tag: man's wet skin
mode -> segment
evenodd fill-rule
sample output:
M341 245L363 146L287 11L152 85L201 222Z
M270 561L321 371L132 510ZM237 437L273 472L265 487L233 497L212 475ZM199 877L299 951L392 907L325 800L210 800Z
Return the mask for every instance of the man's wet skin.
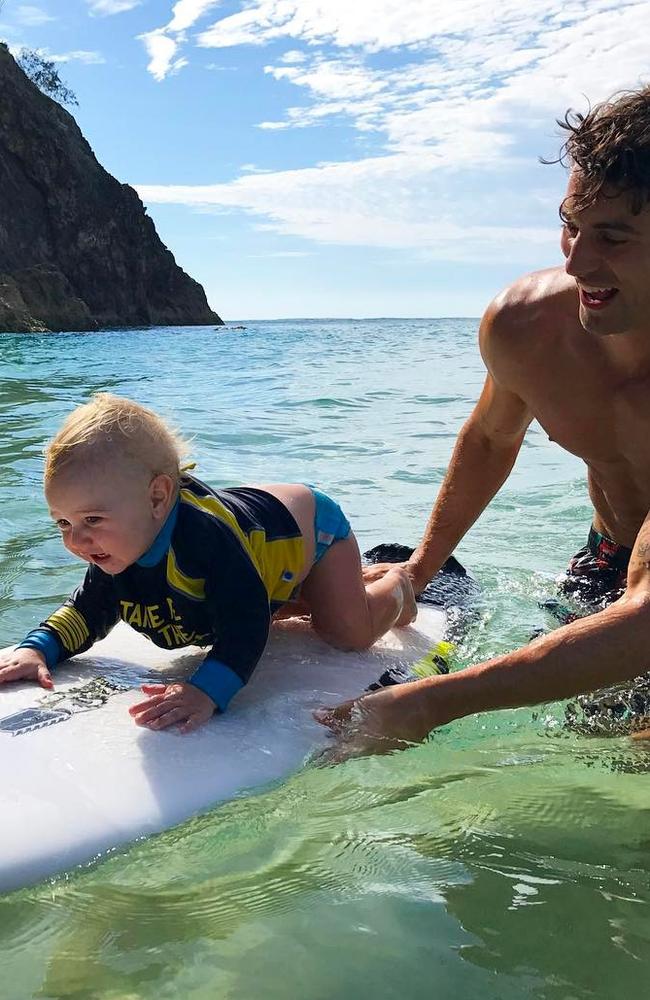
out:
M555 268L525 277L505 292L492 307L503 311L483 345L493 377L513 395L503 418L522 422L537 419L552 441L586 461L596 530L631 548L650 507L650 267L650 207L633 215L627 195L601 199L595 206L571 216L571 193L577 181L572 180L564 206L568 218L561 238L567 269Z
M650 297L650 206L634 212L630 195L603 191L585 207L579 201L584 190L580 174L573 172L562 208L564 223L561 244L567 265L528 275L513 284L491 304L481 322L480 343L488 374L479 402L461 430L446 475L420 545L408 565L416 589L422 589L508 477L531 421L536 418L552 441L585 461L595 530L632 551L624 596L605 610L573 622L517 650L454 673L383 691L325 713L321 720L336 729L351 720L359 743L370 746L421 740L434 727L475 712L554 701L628 681L645 668L650 633Z

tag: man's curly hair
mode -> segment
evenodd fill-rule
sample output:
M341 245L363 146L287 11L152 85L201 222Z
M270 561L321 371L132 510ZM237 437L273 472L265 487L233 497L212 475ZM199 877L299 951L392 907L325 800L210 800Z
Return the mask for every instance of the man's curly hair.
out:
M556 162L578 169L581 176L579 190L571 199L572 211L581 211L593 205L601 193L611 197L628 193L632 212L637 215L650 200L650 85L639 90L621 93L594 107L585 115L569 109L558 124L568 135Z

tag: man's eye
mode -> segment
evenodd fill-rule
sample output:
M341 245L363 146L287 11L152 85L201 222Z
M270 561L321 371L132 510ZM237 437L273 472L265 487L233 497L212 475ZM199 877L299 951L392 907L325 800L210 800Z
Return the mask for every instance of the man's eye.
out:
M575 225L567 222L563 223L563 228L569 237L574 238L578 233L578 227Z
M623 239L617 239L606 233L601 233L601 239L603 243L610 246L614 246L626 244L627 240Z

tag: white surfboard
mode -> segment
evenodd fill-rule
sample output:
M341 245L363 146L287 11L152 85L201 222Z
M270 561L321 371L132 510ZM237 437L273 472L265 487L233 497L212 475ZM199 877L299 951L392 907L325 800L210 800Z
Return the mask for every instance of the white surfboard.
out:
M228 711L192 734L182 735L176 730L155 732L136 726L126 709L141 699L140 683L189 676L205 652L195 649L166 653L124 625L118 625L104 641L56 669L54 693L30 683L0 686L0 892L19 888L100 856L103 852L170 827L211 806L290 775L314 751L328 743L328 731L313 721L311 710L358 695L387 669L405 667L422 659L443 637L447 619L443 609L421 606L416 625L391 632L365 653L342 653L330 648L296 620L274 625L267 649L248 686L231 702Z

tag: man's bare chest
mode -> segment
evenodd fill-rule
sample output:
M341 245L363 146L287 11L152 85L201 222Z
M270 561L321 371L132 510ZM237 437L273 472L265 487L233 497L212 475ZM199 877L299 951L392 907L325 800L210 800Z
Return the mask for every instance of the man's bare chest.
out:
M538 384L530 387L528 403L536 418L551 440L583 460L592 468L613 467L626 468L628 473L639 484L644 483L650 490L650 382L630 382L617 385L610 384L602 377L580 377L577 371L572 378L540 379Z

